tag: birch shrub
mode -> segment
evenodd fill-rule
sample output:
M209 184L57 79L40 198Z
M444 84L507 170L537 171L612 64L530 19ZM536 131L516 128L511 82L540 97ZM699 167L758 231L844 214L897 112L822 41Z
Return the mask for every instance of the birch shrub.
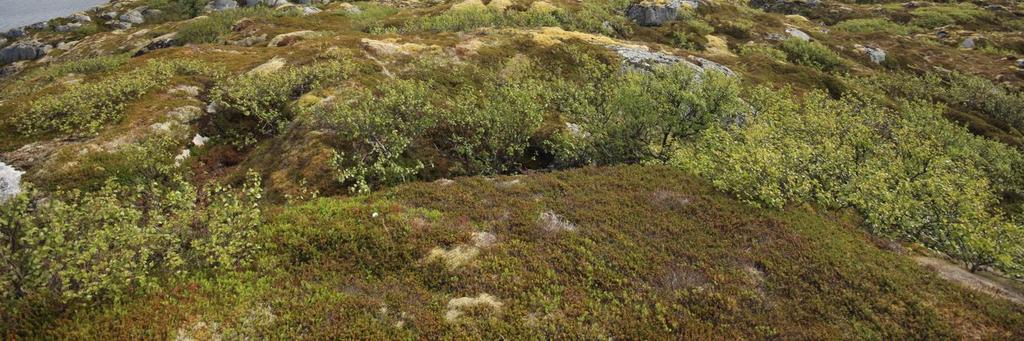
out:
M698 141L682 149L674 159L678 165L712 180L717 187L733 192L756 205L780 207L789 202L816 202L829 207L854 207L863 214L870 229L875 233L921 243L957 258L974 270L988 266L1015 270L1024 260L1024 231L1005 217L999 207L1001 190L1019 184L1021 175L1017 171L1024 162L1021 153L1005 145L976 136L942 117L941 108L922 102L904 102L894 109L851 96L837 101L822 93L813 93L803 100L793 100L790 92L758 89L751 98L756 113L744 125L706 129Z

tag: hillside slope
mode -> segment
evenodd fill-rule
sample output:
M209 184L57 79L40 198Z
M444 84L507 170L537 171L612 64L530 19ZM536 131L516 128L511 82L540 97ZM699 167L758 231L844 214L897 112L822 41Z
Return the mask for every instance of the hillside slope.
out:
M258 234L267 251L253 270L207 279L203 276L182 279L168 288L133 301L66 317L44 335L75 338L248 337L329 339L344 338L532 338L544 336L594 338L765 338L836 338L933 339L960 338L1013 339L1023 337L1024 307L953 285L899 253L882 249L855 224L855 217L823 213L806 205L775 211L752 208L713 190L709 185L666 166L625 166L492 178L475 177L405 185L366 197L319 199L277 211L268 227Z

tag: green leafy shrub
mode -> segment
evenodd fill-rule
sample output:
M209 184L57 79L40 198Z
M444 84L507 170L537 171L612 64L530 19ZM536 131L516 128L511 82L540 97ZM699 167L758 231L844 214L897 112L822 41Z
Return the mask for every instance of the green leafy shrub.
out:
M518 170L527 157L526 152L530 139L535 136L543 120L545 87L541 83L529 80L498 86L494 84L486 84L483 88L475 89L467 88L456 91L459 95L452 99L453 108L440 117L441 129L448 132L448 142L456 155L466 167L464 172L470 174L482 173L487 174Z
M709 178L716 185L756 204L779 207L789 202L813 201L831 207L854 207L863 214L870 229L883 235L919 242L958 258L975 270L983 266L997 266L1005 269L1014 268L1023 260L1018 226L1010 224L997 207L1000 189L1015 182L1015 169L1024 162L1024 156L1007 146L974 136L964 129L942 118L940 109L918 102L901 104L896 111L865 100L853 98L834 100L821 93L815 93L801 101L790 100L790 93L759 89L751 99L757 113L741 126L707 129L698 142L683 149L675 159L680 166ZM1005 238L994 237L1005 233Z
M908 35L915 31L910 27L901 25L884 18L866 18L864 19L852 19L843 21L835 25L834 28L851 33L885 33L893 35Z
M297 10L279 11L265 7L245 7L214 12L209 14L207 17L190 21L181 28L177 35L177 39L183 43L193 43L197 44L206 43L220 43L231 33L233 24L244 18L265 18L283 16L294 16L298 15Z
M1005 126L1018 131L1024 131L1024 95L992 82L982 77L953 72L944 74L932 72L920 76L909 74L889 74L851 80L851 84L856 84L860 91L873 92L875 97L882 98L894 95L910 99L945 103L951 106L977 111L997 120Z
M209 0L145 0L141 3L150 9L160 10L162 13L156 16L150 16L147 20L148 23L158 23L162 22L183 20L193 18L203 14L204 9Z
M338 171L338 181L347 185L352 192L366 192L379 185L395 184L409 179L425 166L419 160L411 160L408 154L413 142L428 131L434 124L434 109L428 98L428 85L422 82L400 80L386 83L378 87L380 97L364 91L356 95L353 104L331 105L316 109L314 115L317 120L333 127L344 140L333 161Z
M736 80L718 72L706 72L700 75L684 64L656 68L652 73L628 72L597 87L597 91L575 102L580 106L567 108L569 120L574 127L561 136L571 150L561 158L578 163L610 164L638 162L648 160L665 160L670 157L677 143L688 138L710 126L731 121L742 115L745 108L739 97L739 85Z
M769 45L763 44L746 44L741 47L739 54L744 57L762 56L774 61L778 61L782 62L786 61L787 56L786 53Z
M251 73L228 79L216 86L211 93L211 100L226 112L237 114L255 119L264 133L271 133L279 131L283 125L291 120L291 116L286 107L290 101L324 84L344 79L351 71L351 64L342 61L332 60L305 66L295 67L268 73Z
M112 75L96 82L74 84L61 93L44 96L31 102L26 112L17 118L17 124L24 134L34 134L50 131L65 133L96 134L105 124L122 119L128 102L140 97L151 90L164 85L175 75L217 75L219 70L200 61L187 59L168 61L157 60L149 62L146 66L130 71L125 74Z
M257 248L252 240L260 222L258 204L260 186L257 181L248 182L241 194L220 187L200 194L190 184L178 178L166 183L153 182L139 185L126 185L111 181L96 192L71 191L52 193L46 201L30 191L0 205L0 238L6 246L0 256L0 265L4 270L0 278L0 292L6 301L30 297L55 297L62 303L86 303L109 299L118 299L136 290L144 290L155 285L157 278L177 272L210 268L233 268L246 265Z
M681 23L681 29L672 33L673 43L682 48L694 50L703 50L704 46L707 42L706 36L714 32L714 28L706 22L695 18L686 20Z
M985 10L975 5L968 3L955 3L957 4L929 6L918 8L911 11L913 18L910 23L915 26L926 28L933 28L955 24L967 25L976 22L978 19L991 17L991 14Z
M784 41L779 47L787 54L789 60L794 63L813 67L828 72L841 70L845 64L842 58L827 46L815 41L807 41L796 38L791 38Z

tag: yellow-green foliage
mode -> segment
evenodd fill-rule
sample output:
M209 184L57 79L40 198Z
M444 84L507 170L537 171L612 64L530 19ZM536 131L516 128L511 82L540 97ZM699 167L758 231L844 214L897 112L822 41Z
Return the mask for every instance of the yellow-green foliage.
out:
M835 25L834 28L851 33L885 33L895 35L907 35L915 31L912 27L902 25L883 18L867 18L865 19L852 19L843 21Z
M280 11L264 7L246 7L215 12L210 14L206 17L190 21L180 29L177 35L177 39L183 43L217 43L222 42L225 37L231 33L233 24L239 20L245 18L265 18L285 16L293 16L298 15L298 10Z
M713 32L714 28L706 22L702 20L694 18L690 18L681 22L681 29L672 33L673 43L682 48L694 50L703 50L707 41L705 37Z
M991 13L971 3L958 3L949 5L941 5L929 6L915 9L910 13L914 16L910 24L924 28L932 28L954 24L969 25L981 18L991 17Z
M331 60L306 66L294 67L267 73L257 72L229 78L213 89L211 98L216 105L229 113L238 114L255 119L263 133L272 133L277 131L292 118L286 108L287 104L292 100L324 84L329 84L345 78L351 71L351 64L344 61Z
M252 241L260 224L260 185L257 177L238 192L218 186L200 191L177 176L167 181L136 184L124 184L111 180L98 191L88 192L73 191L52 193L43 198L42 193L26 192L0 205L0 239L6 247L0 253L0 294L4 303L3 316L7 319L28 304L56 301L58 306L74 303L91 304L108 300L120 300L155 287L158 279L187 271L211 269L229 270L247 266L259 247Z
M125 108L128 103L153 89L165 85L175 75L212 75L217 73L216 69L201 61L185 59L169 61L158 60L152 61L140 68L120 74L112 75L98 81L71 85L59 93L44 96L31 102L24 114L17 117L17 124L24 134L34 134L51 131L64 133L95 134L107 123L118 121L123 118Z
M904 98L946 103L955 108L963 108L980 112L1005 126L1024 133L1024 95L981 77L954 72L942 74L933 72L918 76L910 74L888 74L850 80L859 90L873 92L876 97L883 98L895 95Z
M827 72L840 71L845 65L844 60L827 46L816 41L807 41L796 38L791 38L784 41L779 47L787 54L789 60L794 63L809 66L820 69Z
M763 44L747 44L742 46L739 52L740 56L749 58L756 56L762 56L774 61L778 61L782 62L786 61L787 56L786 53L769 45Z
M867 224L874 232L919 242L957 258L976 269L987 265L1013 270L1024 261L1024 229L1008 222L997 207L1002 190L1021 185L1021 174L1015 170L1024 165L1024 156L1010 147L972 135L965 129L943 119L939 109L922 103L903 103L895 110L853 98L833 100L818 92L800 101L791 100L791 93L760 89L751 99L757 113L741 126L707 129L700 140L679 154L675 161L682 167L713 180L716 186L758 204L779 208L788 202L813 201L829 207L855 207L865 216Z

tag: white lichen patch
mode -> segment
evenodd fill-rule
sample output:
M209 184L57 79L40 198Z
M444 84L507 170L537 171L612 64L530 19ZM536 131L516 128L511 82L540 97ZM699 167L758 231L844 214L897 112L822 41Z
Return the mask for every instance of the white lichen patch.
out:
M201 147L206 144L209 140L210 139L209 137L205 137L197 133L193 137L191 141L193 145L197 147Z
M454 270L468 263L478 255L480 251L478 247L463 245L459 245L449 250L440 247L436 247L431 250L425 259L426 262L438 261L442 261L449 270Z
M496 297L486 293L482 293L475 297L464 297L452 299L448 302L445 317L446 321L451 322L457 322L461 316L465 315L466 310L483 308L492 313L499 312L503 305Z
M493 233L487 232L474 232L472 235L473 246L479 248L483 249L488 248L492 246L497 243L497 237Z
M578 228L572 223L559 216L552 211L545 211L540 214L537 220L538 224L544 231L553 233L558 232L566 231L570 232L574 231Z

